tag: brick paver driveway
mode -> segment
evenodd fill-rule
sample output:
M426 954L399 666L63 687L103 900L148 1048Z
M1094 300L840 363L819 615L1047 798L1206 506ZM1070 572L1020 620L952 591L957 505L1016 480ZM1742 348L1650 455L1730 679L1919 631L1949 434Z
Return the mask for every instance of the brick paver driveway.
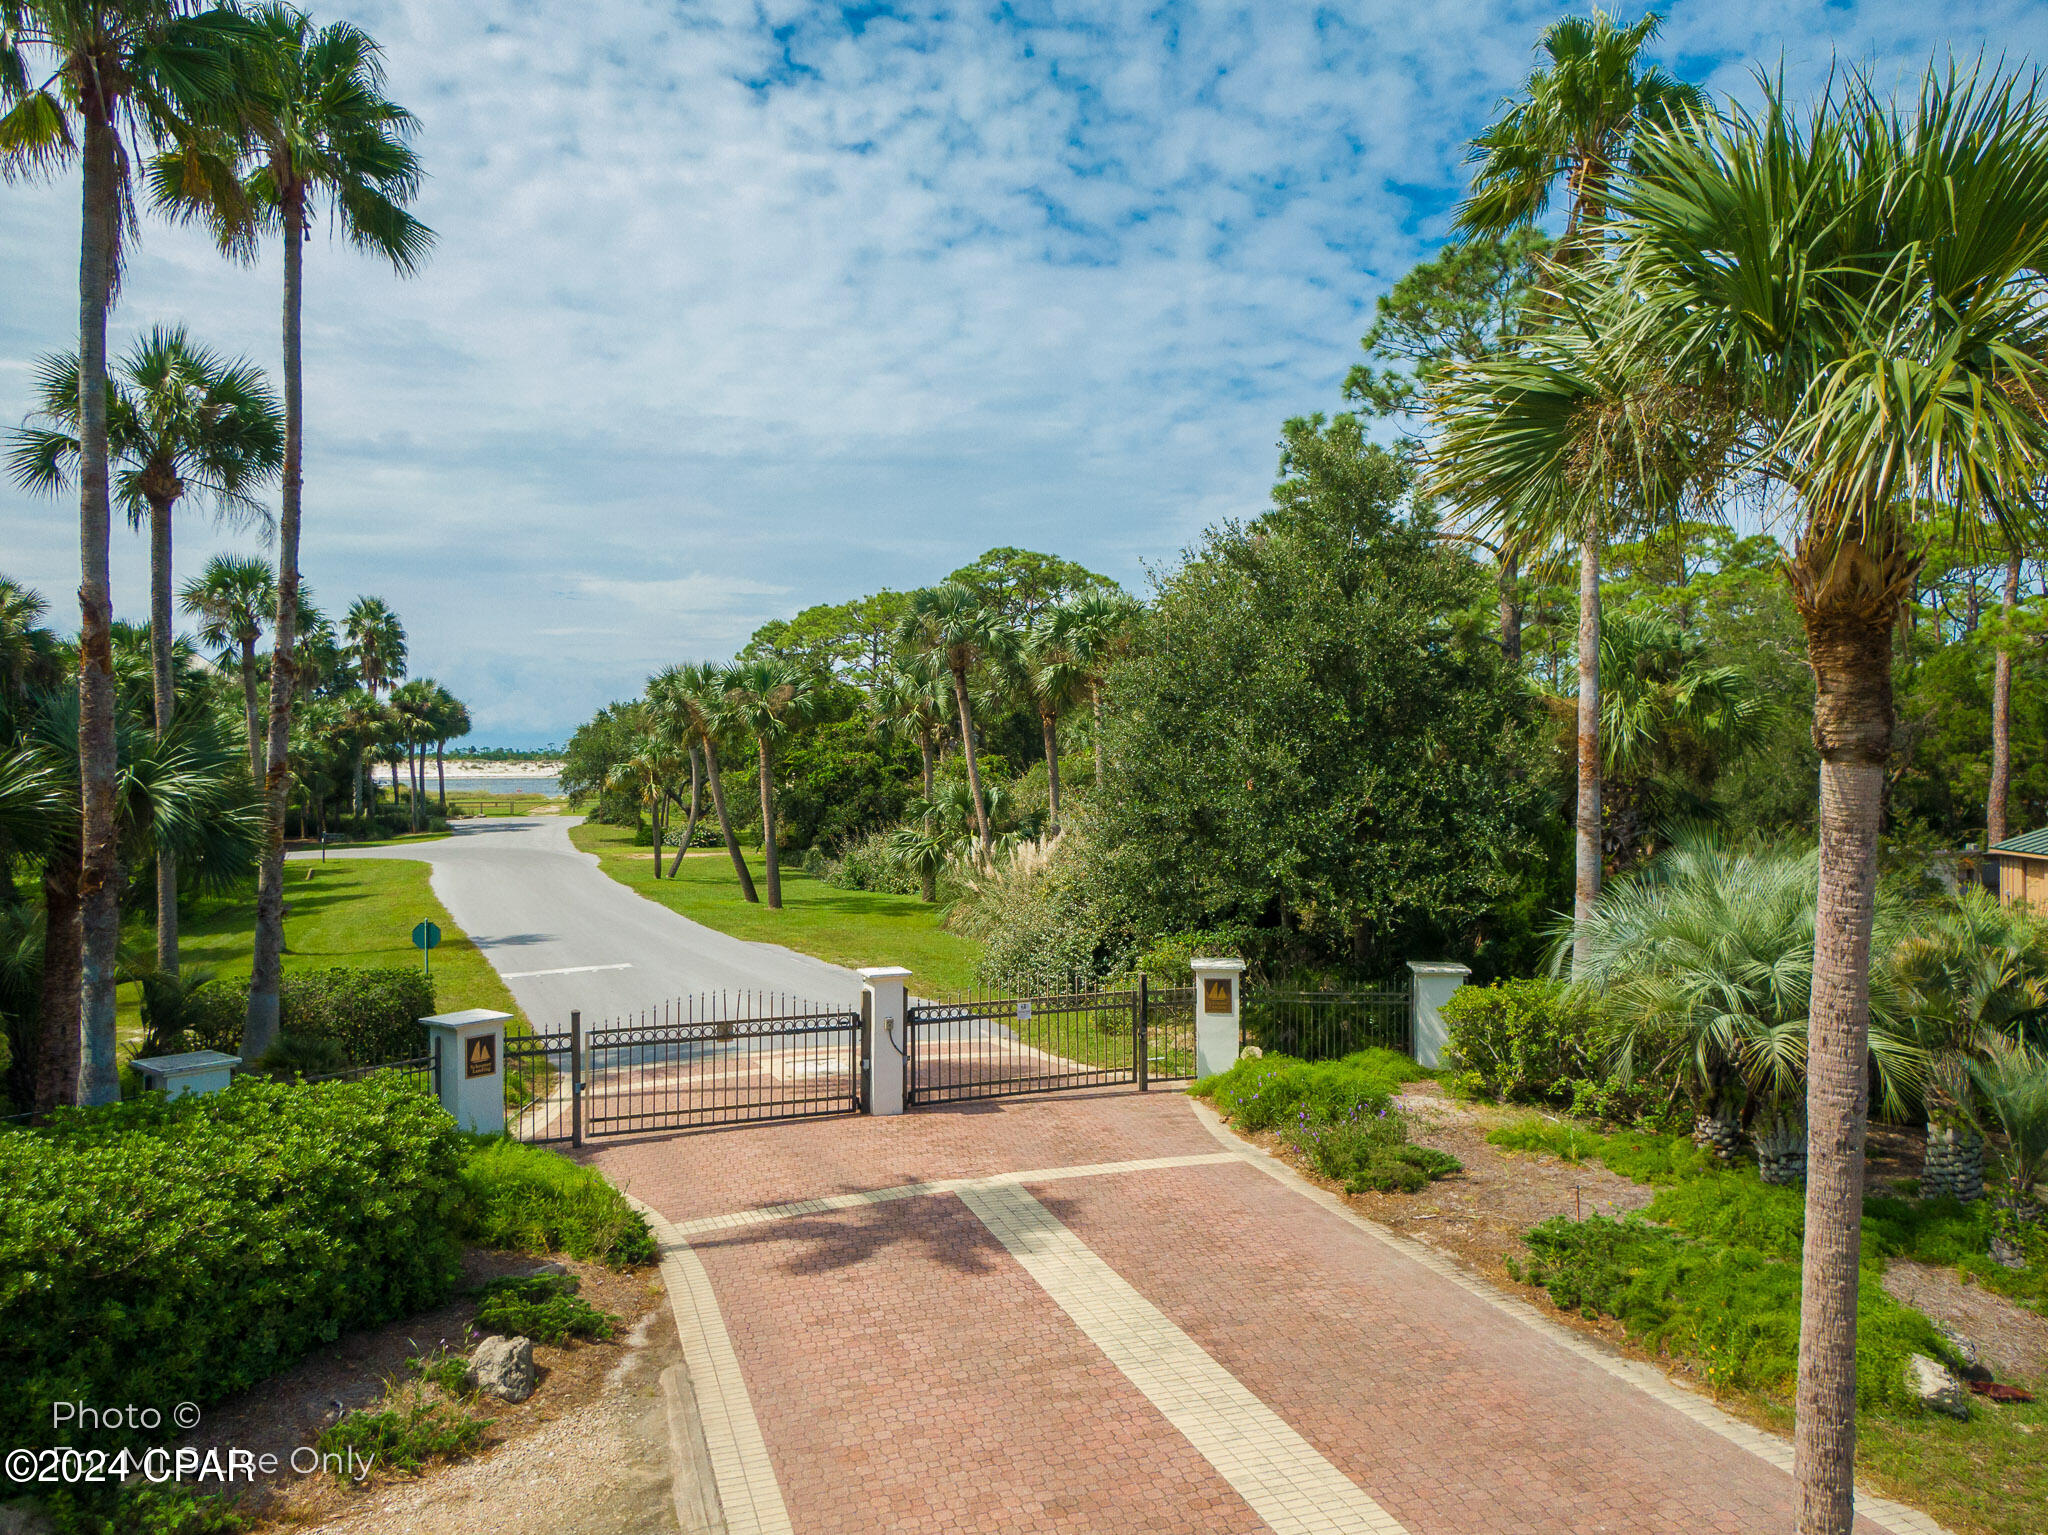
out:
M610 1144L594 1154L607 1173L674 1226L669 1265L727 1526L731 1531L997 1531L1410 1532L1414 1535L1791 1532L1789 1448L1462 1275L1449 1261L1369 1226L1204 1122L1181 1094L1106 1091L958 1105L903 1115L747 1127ZM1858 1530L1903 1535L1937 1529L1922 1516L1868 1500Z

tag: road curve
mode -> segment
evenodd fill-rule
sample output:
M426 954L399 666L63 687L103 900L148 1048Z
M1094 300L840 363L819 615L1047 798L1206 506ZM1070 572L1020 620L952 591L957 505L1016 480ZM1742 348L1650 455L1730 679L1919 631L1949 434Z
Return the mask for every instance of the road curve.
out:
M709 992L775 992L813 1003L858 1007L860 982L853 972L776 945L739 940L694 922L640 895L601 872L597 857L573 848L568 833L578 817L534 816L457 822L446 839L388 847L330 851L329 858L412 859L430 864L432 891L504 979L538 1032L566 1029L570 1010L580 1008L587 1026L632 1015L678 997ZM294 852L293 861L318 860L319 852Z

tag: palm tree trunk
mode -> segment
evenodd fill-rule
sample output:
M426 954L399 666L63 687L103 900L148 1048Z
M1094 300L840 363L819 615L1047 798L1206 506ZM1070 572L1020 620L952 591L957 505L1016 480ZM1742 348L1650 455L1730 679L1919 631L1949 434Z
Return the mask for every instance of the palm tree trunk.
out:
M919 738L922 760L923 797L927 805L931 803L935 789L935 764L936 752L932 733L929 729L921 728Z
M445 819L447 815L447 806L445 780L445 761L444 756L445 738L435 741L435 762L437 777L437 794L440 814Z
M253 635L241 638L241 674L252 779L252 784L259 785L263 782L264 753L258 702L255 660L255 643Z
M2022 563L2017 549L2010 556L2007 567L2002 612L2006 623L1996 655L1993 688L1990 781L1987 800L1986 850L2006 839L2010 778L2011 691L2013 667L2011 626L2016 612Z
M686 824L669 872L670 879L678 877L682 861L692 842L700 815L702 790L702 769L697 749L693 743L688 749L691 768L691 791ZM657 854L657 872L660 859Z
M1599 650L1601 623L1599 584L1600 546L1597 530L1589 529L1582 540L1578 650L1577 755L1578 774L1573 973L1589 960L1590 920L1600 892L1602 855Z
M1897 544L1873 549L1852 541L1825 545L1813 538L1801 543L1790 570L1816 683L1814 734L1821 753L1819 883L1808 1048L1809 1157L1805 1206L1795 1465L1802 1535L1848 1535L1853 1520L1858 1279L1867 1111L1869 964L1885 772L1893 726L1890 644L1900 599L1911 584L1911 562Z
M359 821L363 811L363 791L365 775L365 748L363 743L358 739L355 753L351 792L351 817Z
M121 866L117 817L117 753L111 647L110 524L106 396L106 333L118 223L115 140L110 119L113 103L95 93L85 110L80 283L79 437L81 570L79 647L81 814L80 876L81 984L78 1024L83 1036L78 1100L90 1106L114 1101L119 1095L115 1032Z
M79 889L81 866L75 847L61 845L52 850L44 866L42 885L45 916L44 946L39 999L39 1037L35 1081L35 1107L38 1112L79 1102L80 1079L82 948L81 907Z
M301 326L304 210L303 189L287 187L283 207L284 267L282 330L284 377L285 433L279 528L279 559L267 739L265 842L260 868L252 975L242 1051L245 1060L260 1060L275 1041L278 1031L283 934L284 808L289 789L289 736L296 671L295 652L300 580L298 567L301 517L303 416Z
M158 740L170 731L175 705L173 670L172 571L172 502L151 496L151 635L154 726ZM178 887L175 854L160 847L154 857L157 901L156 962L158 970L175 977L179 968Z
M972 728L973 722L967 692L964 668L954 668L953 672L956 706L959 714L963 751L976 820L979 841L983 858L989 857L992 847L992 840L979 776L977 751Z
M772 774L772 757L767 734L757 736L758 769L762 817L764 858L768 893L767 904L770 909L781 909L781 896L779 878L779 860L774 813L774 794Z
M1051 709L1041 713L1043 747L1048 768L1048 826L1050 834L1056 837L1060 830L1059 754L1056 715Z
M732 830L723 792L721 773L714 745L708 737L704 742L707 776L711 794L727 850L732 861L745 901L758 902L758 896L749 870Z

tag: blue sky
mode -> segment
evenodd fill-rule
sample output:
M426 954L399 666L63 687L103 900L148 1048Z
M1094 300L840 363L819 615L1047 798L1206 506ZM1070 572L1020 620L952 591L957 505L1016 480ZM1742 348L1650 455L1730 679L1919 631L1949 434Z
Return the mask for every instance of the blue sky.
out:
M441 239L423 275L403 282L322 237L308 257L306 576L331 610L362 591L385 595L408 623L416 663L470 700L483 743L545 743L670 660L728 656L762 620L881 587L921 585L997 543L1049 549L1139 587L1209 522L1263 504L1285 416L1332 407L1375 296L1442 239L1463 179L1463 144L1523 76L1551 6L1516 3L1037 3L796 5L777 0L497 0L485 5L373 0L337 7L385 43L393 95L419 114L429 179L418 209ZM1685 0L1670 7L1660 57L1721 93L1749 96L1756 62L1816 84L1837 59L1906 80L1938 49L2048 60L2048 7L2008 0L1956 5ZM26 410L33 357L75 340L76 185L0 186L0 423ZM147 226L122 294L115 345L159 319L275 367L277 269L227 266L193 233ZM76 511L0 487L0 571L36 586L75 623ZM146 613L146 548L117 534L117 610ZM236 540L192 516L180 529L180 576Z

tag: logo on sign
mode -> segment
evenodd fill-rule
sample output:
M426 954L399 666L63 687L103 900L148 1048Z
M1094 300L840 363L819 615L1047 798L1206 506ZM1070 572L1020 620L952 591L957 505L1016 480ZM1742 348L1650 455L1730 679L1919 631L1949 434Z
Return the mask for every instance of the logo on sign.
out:
M1016 1005L1016 1016L1019 1021L1028 1021L1032 1015L1032 1004L1028 1001L1019 1001Z
M1205 1013L1215 1015L1219 1014L1226 1015L1231 1012L1231 982L1222 978L1205 978L1203 985L1203 1008Z
M487 1034L474 1037L468 1042L466 1058L466 1077L473 1078L492 1076L495 1072L496 1036Z

